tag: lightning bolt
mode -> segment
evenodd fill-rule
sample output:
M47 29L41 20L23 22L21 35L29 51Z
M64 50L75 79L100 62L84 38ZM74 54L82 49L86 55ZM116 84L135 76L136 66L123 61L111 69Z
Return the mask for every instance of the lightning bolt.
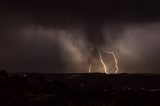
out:
M114 67L115 65L115 73L117 74L119 69L118 65L118 61L116 57L114 52L112 51L106 51L101 49L101 51L107 53L112 54L112 55L114 59L115 63ZM97 49L99 54L100 60L104 68L105 73L108 74L108 70L105 63L104 62L102 58L102 56L99 48L94 44L93 44ZM89 70L89 74L91 71L92 65L90 63Z
M118 64L118 62L114 52L113 51L109 52L110 51L104 51L103 49L103 52L112 54L113 57L115 62L115 73L117 74L119 69Z
M89 74L91 72L92 66L90 63L89 70Z
M107 68L102 58L102 56L100 51L97 47L100 59L101 62L104 68L105 73L108 74Z

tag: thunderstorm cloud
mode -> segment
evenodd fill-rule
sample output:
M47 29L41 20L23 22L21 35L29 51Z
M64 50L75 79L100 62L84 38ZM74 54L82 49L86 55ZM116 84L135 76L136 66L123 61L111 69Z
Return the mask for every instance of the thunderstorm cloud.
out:
M2 8L0 12L0 68L8 70L10 72L49 72L53 73L72 72L80 73L83 72L87 72L92 63L92 72L104 72L104 69L100 61L97 48L102 49L101 53L104 61L110 70L108 71L113 73L114 60L112 55L103 52L103 50L110 51L114 52L118 60L119 72L124 73L159 73L160 65L159 57L160 51L160 22L156 20L148 21L138 21L136 22L130 19L130 18L126 21L119 18L115 19L107 18L106 16L85 14L72 12L55 10L53 12L49 9L43 10L45 11L40 10L24 8L20 9L14 9ZM84 8L80 8L81 12Z

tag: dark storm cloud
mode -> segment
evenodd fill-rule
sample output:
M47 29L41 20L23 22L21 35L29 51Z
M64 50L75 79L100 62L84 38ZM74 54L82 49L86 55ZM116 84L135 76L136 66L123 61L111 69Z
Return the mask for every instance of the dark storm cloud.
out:
M42 20L35 20L35 18L38 19L37 15L32 16L32 12L27 14L21 12L23 11L19 10L21 11L15 10L5 10L7 11L1 13L2 18L1 19L2 24L1 25L2 29L1 34L1 51L0 55L1 59L1 67L9 70L20 71L29 71L52 72L67 72L67 70L72 68L66 68L71 66L71 64L73 65L72 70L69 72L73 72L75 65L74 61L79 61L80 57L78 57L82 54L78 53L83 51L79 50L84 47L80 47L78 46L83 46L82 41L78 41L78 39L82 40L81 34L83 36L81 29L81 25L79 23L75 24L75 19L78 19L76 15L74 20L72 16L67 16L63 13L63 17L66 16L65 20L62 17L62 14L57 13L55 17L51 16L53 19L48 18L44 16L41 17ZM72 58L75 57L75 59ZM45 19L47 18L48 20Z
M88 72L89 65L93 62L96 68L92 71L95 71L103 72L103 68L99 61L99 58L97 50L95 46L110 51L114 51L118 59L118 63L120 68L120 72L128 72L126 73L135 72L152 72L159 73L158 69L160 69L159 65L160 39L160 25L158 11L157 7L153 9L144 8L140 8L139 6L135 9L128 5L123 4L119 5L117 3L111 2L107 4L103 3L93 3L93 5L89 5L89 3L83 4L83 3L71 5L70 3L64 5L65 3L61 5L53 5L49 3L45 4L36 1L32 3L24 3L18 4L14 3L6 3L1 7L0 16L0 68L4 68L11 72L21 71L42 72ZM110 55L102 52L103 57L105 57L104 61L110 65L109 67L113 67L113 63L108 60L114 61L113 60ZM35 3L39 3L38 5L34 5ZM152 14L153 17L149 16Z
M122 26L118 29L121 29L121 31L118 31L118 30L112 27L113 28L106 29L109 27L104 28L104 33L109 40L105 41L109 43L105 44L110 46L103 46L109 49L110 48L117 50L118 50L117 55L119 55L119 61L120 67L123 67L125 71L126 70L129 70L126 72L157 72L157 70L159 66L159 54L160 50L159 41L160 36L159 35L160 32L159 31L160 26L159 22L153 22L149 23L134 23L119 25L114 25L117 26ZM116 32L116 31L120 32L115 34L117 35L118 34L119 38L117 39L112 38L112 33L110 32Z

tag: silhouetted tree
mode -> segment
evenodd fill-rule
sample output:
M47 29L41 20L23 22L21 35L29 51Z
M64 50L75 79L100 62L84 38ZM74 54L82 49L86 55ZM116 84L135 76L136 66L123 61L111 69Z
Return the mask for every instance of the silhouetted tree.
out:
M0 73L0 79L3 79L8 78L8 74L5 70L1 70Z

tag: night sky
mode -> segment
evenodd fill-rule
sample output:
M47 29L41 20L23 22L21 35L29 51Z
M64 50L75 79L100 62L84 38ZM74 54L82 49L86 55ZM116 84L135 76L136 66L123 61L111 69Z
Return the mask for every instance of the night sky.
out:
M9 72L48 72L52 73L63 72L88 72L89 65L93 63L93 68L92 72L104 72L103 66L100 62L97 47L102 50L111 51L113 50L118 60L119 72L124 73L160 73L160 8L159 4L151 2L141 1L134 2L120 1L115 0L103 2L82 2L78 1L70 2L57 1L53 2L45 0L44 1L28 0L6 0L4 1L0 1L0 69L5 69ZM114 61L112 56L101 51L103 59L109 68L109 72L113 72Z

